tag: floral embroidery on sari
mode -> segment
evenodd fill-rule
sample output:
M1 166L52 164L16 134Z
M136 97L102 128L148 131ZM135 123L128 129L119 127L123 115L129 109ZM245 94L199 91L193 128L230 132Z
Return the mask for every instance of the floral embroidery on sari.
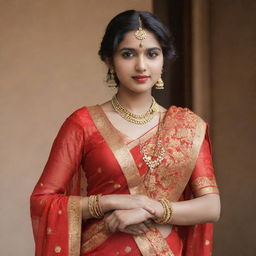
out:
M167 198L172 201L177 201L181 195L192 173L201 144L204 138L205 130L206 127L204 122L197 116L187 109L173 107L169 110L164 122L162 130L160 133L160 138L163 142L163 145L166 151L164 160L162 162L157 168L145 175L144 183L150 197L157 199L163 198ZM157 135L154 135L149 141L147 145L149 151L153 154L155 145L157 140Z

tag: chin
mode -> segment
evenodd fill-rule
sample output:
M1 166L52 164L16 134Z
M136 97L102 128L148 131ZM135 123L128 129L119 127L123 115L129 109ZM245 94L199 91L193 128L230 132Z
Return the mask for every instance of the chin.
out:
M122 86L121 84L120 88L122 88L127 91L129 91L135 93L142 93L150 91L151 93L151 90L153 86L154 85L152 85L148 83L138 83L134 84L133 82L133 84L126 86Z
M151 86L143 87L137 86L137 87L130 89L132 91L136 93L145 93L150 91L151 92L152 87Z

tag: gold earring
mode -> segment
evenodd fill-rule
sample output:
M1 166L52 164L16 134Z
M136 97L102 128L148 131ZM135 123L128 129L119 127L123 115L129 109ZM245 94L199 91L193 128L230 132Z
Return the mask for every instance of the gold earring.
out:
M106 83L107 81L108 87L112 88L116 88L117 86L117 84L115 80L114 71L111 69L108 70L107 78Z
M156 83L155 86L156 89L164 89L164 83L161 77L160 77Z

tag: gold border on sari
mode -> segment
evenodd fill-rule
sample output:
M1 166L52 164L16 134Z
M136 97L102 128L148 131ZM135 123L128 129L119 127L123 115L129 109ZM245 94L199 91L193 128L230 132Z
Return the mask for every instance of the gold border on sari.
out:
M131 194L147 194L144 186L142 178L131 154L129 149L120 136L116 136L116 132L110 122L105 115L102 109L99 105L95 105L97 106L87 107L90 114L95 125L100 132L105 141L109 147L112 151L127 181L128 186ZM153 256L157 255L170 256L174 256L174 255L166 241L155 227L150 230L146 234L138 236L134 236L134 239L143 256Z
M203 196L207 194L219 194L219 191L217 187L207 187L203 188L196 192L195 195L198 197Z
M202 144L205 136L206 126L206 124L201 118L197 117L198 120L196 121L197 125L195 133L195 137L194 137L192 149L191 153L191 157L190 168L193 170L195 166L200 150Z
M105 141L111 150L124 174L127 180L130 191L132 191L132 194L144 194L145 191L142 185L142 179L138 171L137 167L131 154L129 150L123 141L121 137L116 135L116 131L114 131L110 122L106 117L103 111L99 105L95 105L97 106L88 107L88 109L95 125L100 132Z
M93 250L99 246L109 238L111 234L109 234L105 229L103 230L102 230L93 236L84 243L82 245L82 252L85 253L89 251Z
M199 177L193 181L191 185L193 193L197 196L202 196L204 195L213 193L218 194L219 192L216 182L215 177Z
M70 196L68 200L68 205L67 209L68 217L68 222L69 242L69 256L80 256L81 238L81 234L82 216L81 197L79 196Z
M104 219L99 219L101 220L97 220L97 222L90 226L86 231L82 233L82 243L81 252L84 253L88 253L88 252L93 250L99 246L109 238L112 234L105 229L105 224Z

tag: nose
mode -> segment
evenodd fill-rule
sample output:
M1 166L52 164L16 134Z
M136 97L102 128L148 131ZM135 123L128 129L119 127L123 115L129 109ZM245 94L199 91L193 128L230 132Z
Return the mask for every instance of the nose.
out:
M145 60L143 56L138 56L136 63L136 68L135 66L136 71L140 72L141 73L146 71L146 64Z

